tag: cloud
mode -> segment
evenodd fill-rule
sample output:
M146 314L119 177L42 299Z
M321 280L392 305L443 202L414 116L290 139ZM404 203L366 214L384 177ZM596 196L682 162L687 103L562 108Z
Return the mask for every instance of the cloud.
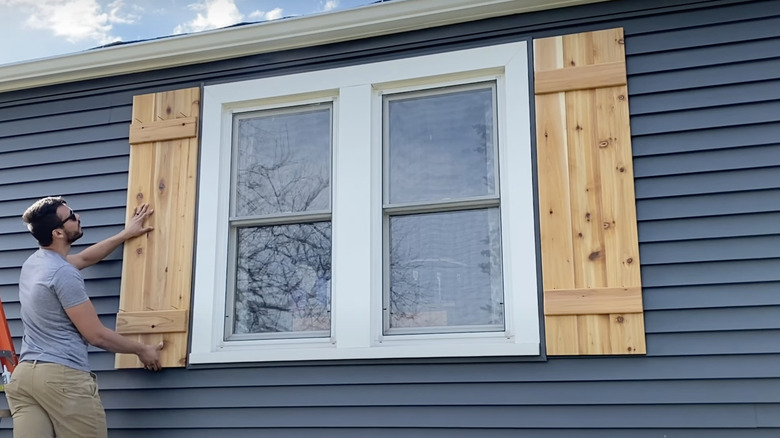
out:
M276 8L270 11L264 11L256 10L252 12L248 17L255 20L273 20L278 19L283 17L283 8Z
M326 1L324 6L323 9L325 11L330 11L339 7L339 0L329 0L327 1Z
M132 24L136 22L140 19L140 16L133 14L123 12L124 4L123 0L116 0L108 4L109 10L109 22L113 23L124 24ZM143 9L136 5L132 5L133 9L134 9L142 13Z
M241 13L233 0L204 0L204 1L189 5L190 9L203 12L198 12L196 18L187 23L176 26L173 32L177 34L195 32L225 27L241 22L244 17Z
M18 8L28 15L24 23L26 27L38 30L47 30L71 43L76 43L84 41L93 41L103 45L122 39L111 34L113 24L120 23L125 24L134 22L138 17L122 14L123 0L116 0L108 5L105 10L96 0L0 0L0 4Z

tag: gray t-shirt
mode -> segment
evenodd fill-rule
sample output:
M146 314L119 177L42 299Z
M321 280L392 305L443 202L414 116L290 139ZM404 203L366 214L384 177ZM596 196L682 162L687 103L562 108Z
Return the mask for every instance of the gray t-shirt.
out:
M87 302L89 298L85 290L83 279L78 269L69 263L59 254L50 250L40 249L29 257L22 267L19 284L22 323L24 331L20 355L21 361L40 361L56 363L89 372L88 345L69 318L64 309Z

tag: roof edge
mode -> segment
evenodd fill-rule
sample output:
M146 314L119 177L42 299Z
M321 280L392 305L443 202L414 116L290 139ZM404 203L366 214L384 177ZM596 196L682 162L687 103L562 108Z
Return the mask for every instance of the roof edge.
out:
M443 7L441 0L394 0L341 11L303 16L152 40L96 49L78 53L0 66L0 92L5 92L98 78L187 65L271 52L339 42L503 16L605 1L610 0L448 0Z

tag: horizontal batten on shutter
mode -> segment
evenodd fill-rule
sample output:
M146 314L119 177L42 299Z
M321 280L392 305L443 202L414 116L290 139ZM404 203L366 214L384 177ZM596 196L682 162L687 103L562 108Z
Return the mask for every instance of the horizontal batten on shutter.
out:
M608 63L537 72L535 74L535 94L541 94L617 86L626 84L626 74L625 63L621 62Z
M163 333L187 332L188 326L188 310L171 310L169 311L151 311L129 312L121 312L117 314L116 331L121 334Z
M546 290L544 294L544 315L608 314L619 313L639 313L643 312L642 303L641 287L631 288L589 288L565 290Z
M197 136L197 117L190 117L186 118L182 118L149 122L134 122L130 127L129 140L130 144L134 144L170 140L193 137Z

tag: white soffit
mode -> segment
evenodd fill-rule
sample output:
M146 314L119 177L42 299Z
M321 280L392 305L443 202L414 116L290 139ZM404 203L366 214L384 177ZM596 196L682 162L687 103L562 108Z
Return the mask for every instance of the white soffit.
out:
M503 16L598 2L609 0L393 0L347 10L284 19L114 46L66 55L0 66L0 92L29 88L213 61L270 52L352 40Z

